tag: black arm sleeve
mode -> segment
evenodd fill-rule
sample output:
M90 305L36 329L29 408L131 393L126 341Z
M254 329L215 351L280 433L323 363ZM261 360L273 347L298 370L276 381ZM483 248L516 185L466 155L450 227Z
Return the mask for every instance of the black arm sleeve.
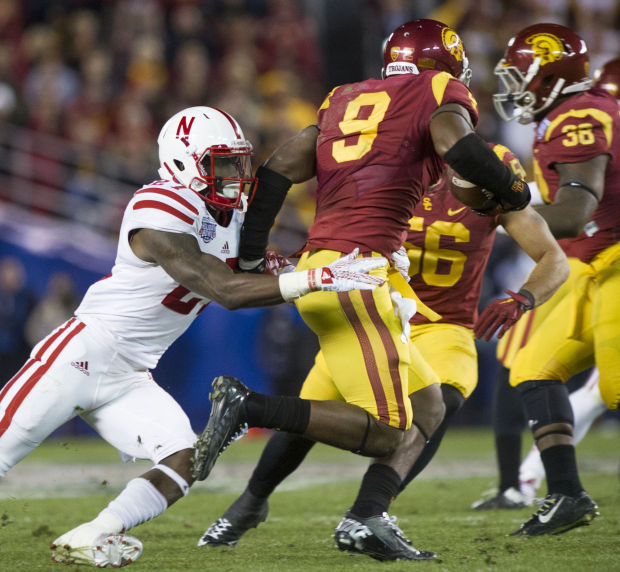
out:
M269 232L292 184L292 181L267 167L261 166L257 171L258 185L253 199L246 214L240 236L239 257L247 260L264 259L269 237Z
M526 207L530 200L530 191L527 183L516 176L497 156L484 140L475 133L471 133L460 139L445 153L444 158L447 164L465 179L492 193L505 211L520 210Z

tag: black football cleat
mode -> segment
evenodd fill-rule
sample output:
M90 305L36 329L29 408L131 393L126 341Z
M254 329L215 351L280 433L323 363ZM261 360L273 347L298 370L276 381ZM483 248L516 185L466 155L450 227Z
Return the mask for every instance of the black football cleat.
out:
M587 525L599 514L597 504L584 491L577 496L573 497L557 493L548 495L536 513L516 531L509 536L537 536L547 534L558 534L579 526Z
M209 397L213 405L208 422L204 430L196 442L192 475L197 480L203 480L207 478L220 454L232 442L242 437L247 433L248 429L244 404L251 391L248 387L235 378L227 376L218 376L212 383L213 391Z
M410 541L395 523L395 517L391 517L386 513L379 515L365 518L359 517L349 511L337 526L334 536L336 545L340 550L363 554L380 561L413 560L429 560L438 557L435 553L416 549Z
M220 518L210 525L198 542L198 546L235 546L243 534L266 520L269 508L267 499L259 499L246 490L226 511Z

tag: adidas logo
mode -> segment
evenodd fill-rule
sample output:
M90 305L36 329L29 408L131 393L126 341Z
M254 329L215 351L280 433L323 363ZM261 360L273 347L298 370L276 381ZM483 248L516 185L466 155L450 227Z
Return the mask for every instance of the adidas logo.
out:
M225 254L229 254L230 253L230 249L229 246L228 241L226 241L223 246L221 252Z
M88 376L90 375L88 369L88 362L78 362L74 361L70 363L72 364L71 365L83 373Z

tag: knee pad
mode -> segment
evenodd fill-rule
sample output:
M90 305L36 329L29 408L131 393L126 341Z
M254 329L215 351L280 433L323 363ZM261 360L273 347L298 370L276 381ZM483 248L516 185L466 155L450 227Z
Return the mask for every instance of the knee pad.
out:
M575 424L567 389L562 382L555 380L534 380L521 383L517 387L526 409L529 425L534 433L541 428L553 424Z
M152 468L162 472L165 474L176 483L181 491L183 496L187 496L189 489L189 485L185 479L169 466L162 464L157 464Z

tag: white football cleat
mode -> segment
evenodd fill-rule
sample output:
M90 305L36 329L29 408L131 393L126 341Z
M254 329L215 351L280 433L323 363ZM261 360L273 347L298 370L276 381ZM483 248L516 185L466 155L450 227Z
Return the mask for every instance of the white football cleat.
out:
M58 563L69 564L81 564L92 565L99 568L116 568L128 565L136 560L141 554L143 549L142 544L137 538L120 533L101 532L100 528L95 526L91 523L85 523L66 533L54 541L50 547L52 551L52 560Z

